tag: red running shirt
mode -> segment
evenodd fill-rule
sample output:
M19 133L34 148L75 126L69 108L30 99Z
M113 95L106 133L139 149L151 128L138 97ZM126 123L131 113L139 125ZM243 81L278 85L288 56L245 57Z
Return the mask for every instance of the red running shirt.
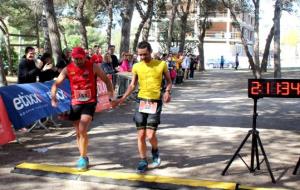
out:
M74 105L96 102L96 86L95 77L96 79L93 69L93 63L87 60L86 60L85 64L82 68L77 66L74 62L73 62L67 66L67 75L70 81L71 93L72 98L71 99L71 104Z

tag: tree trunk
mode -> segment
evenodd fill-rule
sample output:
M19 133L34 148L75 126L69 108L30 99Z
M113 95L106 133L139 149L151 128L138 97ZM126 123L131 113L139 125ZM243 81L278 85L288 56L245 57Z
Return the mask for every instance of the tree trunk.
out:
M198 66L199 71L204 71L205 69L204 52L204 40L206 32L206 27L208 19L208 16L207 16L205 17L204 18L202 22L200 21L202 20L198 20L198 23L197 21L199 32L200 30L198 37L199 42L198 46L199 56L199 68Z
M120 52L120 56L122 52L127 52L129 51L130 43L130 37L131 25L132 17L136 1L137 0L129 0L124 2L126 9L121 13L122 21L121 37Z
M46 14L44 10L43 12L42 19L42 24L44 39L44 52L48 52L48 53L52 54L51 41L50 43L49 31L47 21L45 14Z
M175 17L176 17L177 9L178 4L172 3L172 10L169 20L168 30L167 45L167 51L170 52L170 49L172 41L173 28Z
M142 7L137 3L136 2L136 7L138 11L139 12L142 19L142 20L139 25L137 31L135 35L135 38L133 43L132 52L136 52L136 49L140 35L141 32L146 22L149 18L151 14L151 12L149 11L153 10L153 0L148 0L148 4L146 13L145 14L144 16L143 14Z
M229 9L232 17L237 25L237 29L240 33L242 35L240 35L242 43L248 59L248 61L252 69L253 75L254 77L258 79L261 78L261 74L259 66L259 64L257 65L255 64L252 56L249 50L248 45L247 39L244 36L244 30L240 23L239 22L233 9L234 8L227 5L227 7L226 4L223 0L222 0L223 4Z
M198 48L199 54L199 65L198 70L200 71L204 71L205 69L204 53L204 38L203 40L199 40Z
M84 9L85 0L79 0L78 5L76 9L76 17L79 23L79 31L81 35L81 44L83 48L88 49L88 44L87 33L85 25L85 20L83 11Z
M254 26L254 62L256 66L257 70L258 69L260 68L259 53L260 53L259 50L259 8L260 0L256 0L256 1L253 0L255 8L254 13L255 11L254 19L255 17Z
M0 18L0 23L4 26L2 27L0 26L5 38L6 48L6 50L8 58L8 64L9 66L8 71L8 75L12 75L13 73L13 67L12 54L11 50L10 45L9 33L8 28L4 21Z
M182 7L182 12L183 14L180 19L181 19L181 24L180 24L181 26L180 39L179 52L184 52L185 42L186 32L187 24L187 20L189 13L190 6L191 4L191 0L189 0L187 1L186 10L185 9L184 11Z
M0 87L3 86L7 86L7 82L4 70L4 67L1 55L0 56Z
M5 36L6 48L8 59L9 66L8 71L8 75L13 75L13 65L12 54L10 46L10 40L8 32Z
M153 8L151 12L151 13L144 26L142 33L142 40L144 41L148 41L150 31L152 23L153 12Z
M35 23L36 29L35 27L36 33L37 46L38 50L40 50L40 46L39 31L39 18L37 13L35 10Z
M113 0L109 0L108 8L108 12L109 20L107 30L107 48L110 44L111 46L111 33L112 29L113 17Z
M65 28L64 27L60 25L58 29L59 29L60 35L61 35L63 39L62 38L65 48L68 48L68 44L65 33Z
M274 20L274 78L281 78L281 70L280 53L280 26L281 10L282 4L281 0L276 0L275 7L274 18L273 22Z
M59 31L57 26L55 13L54 9L53 0L44 0L44 7L45 13L47 20L48 27L49 31L49 35L52 49L52 52L54 59L56 65L58 61L61 58L62 54L60 38Z
M261 63L261 71L263 72L267 72L268 59L269 57L270 47L274 34L274 25L273 25L270 31L266 40L266 41L263 57Z

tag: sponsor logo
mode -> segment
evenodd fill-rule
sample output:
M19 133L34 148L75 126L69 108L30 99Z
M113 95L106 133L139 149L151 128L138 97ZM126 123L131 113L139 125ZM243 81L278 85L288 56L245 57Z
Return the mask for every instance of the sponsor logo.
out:
M22 91L21 93L17 95L18 96L13 99L13 103L16 110L21 110L27 107L33 106L36 104L42 103L43 98L40 94L36 93L28 94L24 95L24 94ZM67 98L67 97L63 90L59 89L58 90L56 96L57 100L63 100ZM50 100L51 98L51 92L49 91L46 93L49 98Z

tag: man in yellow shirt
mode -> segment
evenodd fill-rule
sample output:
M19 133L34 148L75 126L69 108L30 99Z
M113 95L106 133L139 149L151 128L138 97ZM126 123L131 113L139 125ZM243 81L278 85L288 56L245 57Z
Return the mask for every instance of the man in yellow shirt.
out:
M136 124L137 129L138 147L139 155L141 159L138 164L137 169L138 173L144 173L148 167L148 163L146 153L147 149L146 144L146 138L148 139L152 147L152 167L158 167L161 162L158 149L158 142L156 136L156 131L160 122L160 117L162 109L162 102L168 103L171 99L171 90L172 84L170 76L168 70L167 65L164 61L156 60L151 58L152 49L150 43L143 41L138 44L138 53L141 61L137 63L133 66L132 73L133 73L132 80L125 93L119 100L117 104L123 103L130 94L134 91L138 82L139 87L138 98L138 104L136 108L136 112L134 116L134 120ZM163 76L165 77L167 83L166 86L166 90L162 96L162 91L161 93Z

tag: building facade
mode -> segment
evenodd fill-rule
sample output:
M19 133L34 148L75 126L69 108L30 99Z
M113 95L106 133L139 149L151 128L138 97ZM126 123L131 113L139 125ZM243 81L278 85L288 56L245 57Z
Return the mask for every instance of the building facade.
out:
M209 17L209 21L211 22L211 26L206 32L204 42L205 60L219 58L223 55L226 59L231 60L235 59L236 52L238 53L241 61L243 62L243 58L247 62L246 54L245 54L243 45L240 37L240 33L235 26L234 21L230 13L229 9L224 8L223 11L216 11L211 13ZM193 47L191 48L187 48L188 51L194 51L190 53L198 54L198 49L197 47L199 30L197 24L197 19L199 14L199 10L195 4L195 0L192 0L191 10L188 18L188 22L194 27L193 32L188 32L186 36L186 47ZM164 30L163 25L168 25L169 17L154 21L152 26L151 35L149 38L149 40L154 48L154 51L164 51L160 44L164 44L160 41L164 38L160 36L165 34ZM248 42L248 46L251 53L253 52L254 36L254 16L248 13L243 14L239 14L237 15L239 23L243 26L244 30L244 35ZM173 41L171 51L178 51L178 44ZM170 2L168 2L167 11L167 15L171 14L170 11ZM175 19L179 21L178 14Z

